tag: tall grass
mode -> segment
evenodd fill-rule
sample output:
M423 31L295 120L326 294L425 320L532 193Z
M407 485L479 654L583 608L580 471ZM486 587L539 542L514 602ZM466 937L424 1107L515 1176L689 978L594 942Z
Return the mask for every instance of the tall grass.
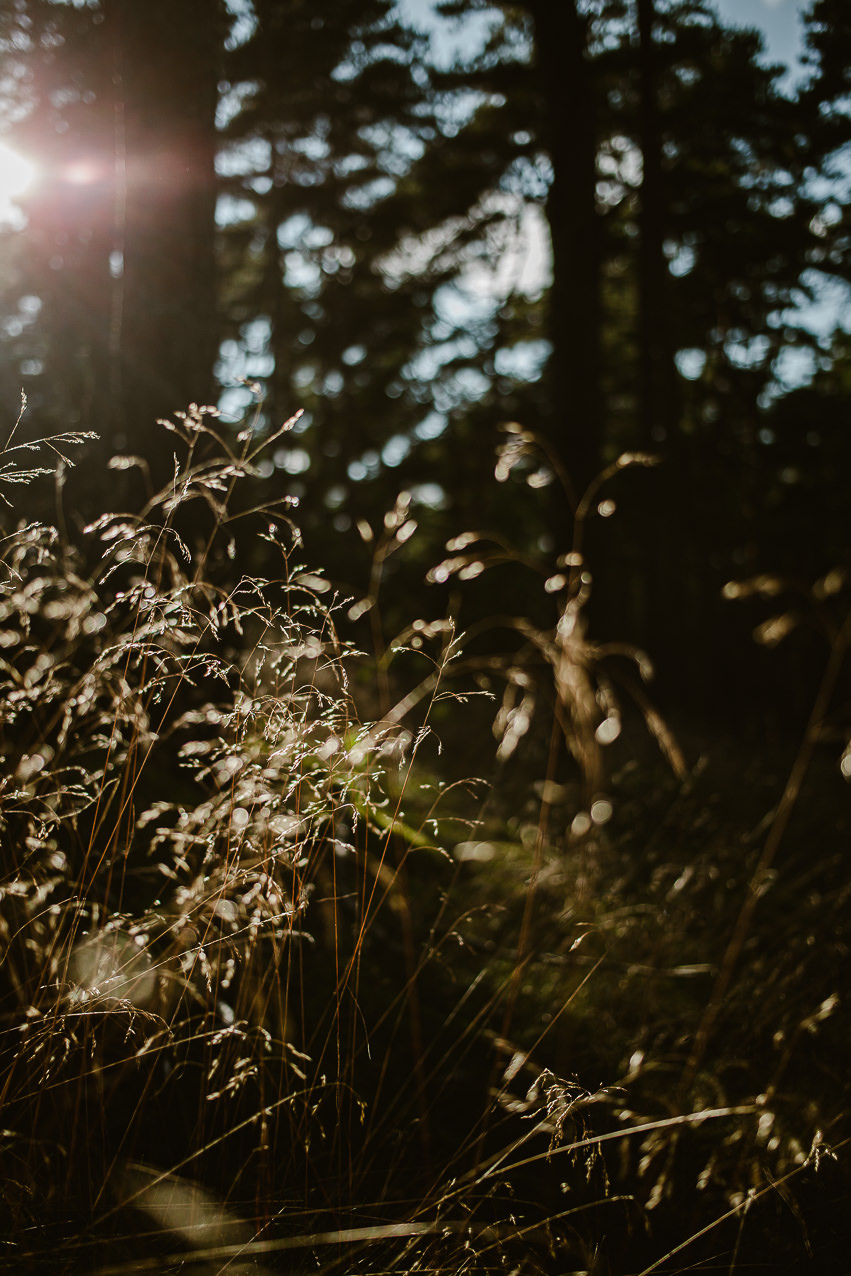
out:
M778 1200L790 1219L796 1255L812 1247L794 1186L833 1163L829 1143L844 1143L847 1081L801 1081L823 1042L828 1072L840 1054L830 1031L840 1003L830 964L847 941L841 868L829 853L801 905L809 865L798 864L759 907L802 795L826 706L818 708L776 812L750 836L713 815L706 777L690 767L642 688L643 654L588 639L584 616L591 583L582 542L584 522L602 509L597 485L575 509L575 541L541 577L555 610L551 629L503 616L518 645L486 654L479 633L459 635L448 617L417 621L388 643L377 612L383 562L411 539L413 521L404 495L383 522L365 599L343 598L306 559L290 505L254 505L260 444L250 423L234 441L209 409L193 407L164 423L181 454L172 483L133 513L106 513L78 532L61 509L63 473L82 435L44 441L41 460L7 445L0 482L39 481L55 470L60 513L54 526L6 513L0 585L0 1235L0 1263L12 1270L201 1271L636 1272L745 1261ZM499 785L482 806L479 783L445 784L432 730L437 720L451 750L465 693L485 674L498 694L494 749ZM456 536L431 579L473 579L508 551L487 549L483 532ZM624 694L662 747L668 775L630 756ZM497 478L522 470L539 441L513 426L497 460ZM341 636L368 613L376 665ZM375 692L358 705L357 680L366 666ZM140 461L113 460L117 481Z

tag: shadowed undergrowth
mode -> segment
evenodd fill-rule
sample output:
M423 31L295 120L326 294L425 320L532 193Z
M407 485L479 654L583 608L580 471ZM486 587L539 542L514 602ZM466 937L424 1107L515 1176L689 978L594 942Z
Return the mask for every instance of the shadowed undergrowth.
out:
M306 560L289 506L251 507L258 452L249 425L231 448L208 409L192 408L168 424L185 454L170 487L133 514L104 514L78 533L6 514L0 587L0 893L0 1266L77 1271L664 1272L823 1264L835 1238L848 1101L839 968L851 940L836 767L821 777L819 750L847 644L847 623L830 621L826 679L801 747L769 779L760 756L735 773L761 805L726 803L732 780L689 765L643 689L643 654L588 641L583 618L590 585L582 550L583 523L600 509L596 486L576 510L576 542L541 578L554 607L552 629L502 616L516 643L494 655L446 618L418 620L390 644L375 617L382 562L414 534L405 493L384 522L365 599L342 598ZM481 704L462 701L483 688L497 696L495 762L475 746L498 783L450 781L452 747L483 722ZM473 578L494 565L482 532L457 536L432 579ZM504 480L536 450L534 436L511 426L496 472ZM343 635L368 612L379 672ZM9 447L0 481L25 481L52 467L19 465L31 455ZM670 763L665 773L634 742L643 722ZM84 440L67 434L45 444L59 459L59 497L65 453ZM842 588L820 584L811 602L836 606ZM114 461L119 481L135 462Z

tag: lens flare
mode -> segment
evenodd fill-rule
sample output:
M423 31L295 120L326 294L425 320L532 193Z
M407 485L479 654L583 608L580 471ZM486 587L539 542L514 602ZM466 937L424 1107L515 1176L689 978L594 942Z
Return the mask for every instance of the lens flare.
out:
M16 200L20 198L32 183L36 174L36 166L13 150L4 143L0 142L0 224L23 225L23 215L20 209L16 207Z

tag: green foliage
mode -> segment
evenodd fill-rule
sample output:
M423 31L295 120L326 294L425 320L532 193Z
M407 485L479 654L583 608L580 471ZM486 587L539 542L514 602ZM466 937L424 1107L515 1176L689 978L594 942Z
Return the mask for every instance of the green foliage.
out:
M628 635L668 662L681 646L709 646L720 625L710 600L728 575L777 567L762 531L773 497L763 482L763 433L795 367L829 375L844 363L842 340L818 339L794 314L800 300L819 296L826 279L845 280L840 152L845 128L842 5L815 4L806 24L811 72L794 94L781 91L780 68L764 66L756 33L726 26L704 3L439 5L430 23L383 0L226 6L136 6L116 0L80 5L21 0L0 30L10 70L3 107L9 137L41 163L40 184L27 196L25 230L3 237L7 327L1 376L11 397L23 378L42 429L95 428L111 446L143 455L162 483L171 461L149 423L174 402L208 400L216 370L229 408L247 402L237 374L262 384L269 431L303 405L297 438L264 459L268 487L306 495L313 541L330 569L347 570L346 532L408 490L421 509L423 565L457 524L500 523L504 514L478 477L482 442L495 420L516 419L549 438L579 489L624 450L659 450L667 462L652 486L654 514L631 510L606 560ZM669 545L658 573L692 596L687 630L646 566ZM565 517L552 507L530 522L526 550L546 531L563 540ZM797 468L805 470L809 444L796 433ZM613 616L600 595L601 636Z

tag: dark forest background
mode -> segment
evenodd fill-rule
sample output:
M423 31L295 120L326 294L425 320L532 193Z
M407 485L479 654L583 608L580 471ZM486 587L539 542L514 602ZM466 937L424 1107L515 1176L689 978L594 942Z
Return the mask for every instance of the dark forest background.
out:
M407 552L393 596L400 615L415 608L423 577L448 537L472 526L510 536L524 554L568 549L572 512L550 465L524 461L531 490L497 492L488 478L496 428L509 420L544 435L569 477L574 505L591 479L622 452L653 453L661 467L611 484L618 517L589 529L595 571L594 632L636 642L652 654L671 698L704 716L740 706L754 679L743 618L721 602L727 582L775 572L810 583L845 560L849 337L843 328L816 337L798 310L827 281L848 281L847 184L849 21L844 3L819 0L805 13L806 71L793 89L763 57L758 33L726 26L708 2L440 4L424 27L380 0L324 3L16 3L2 13L4 135L39 166L40 180L24 201L26 228L3 235L2 395L12 416L23 384L29 430L96 429L104 458L119 450L144 457L157 483L171 476L171 445L154 420L191 403L219 402L237 418L252 397L237 376L258 384L267 429L304 408L294 434L265 461L262 484L297 496L310 555L344 586L363 591L351 529L391 508L399 491L409 491L422 532ZM805 678L810 656L804 645L766 691L766 704L798 700L792 666ZM515 588L506 578L465 605L487 610L489 592Z

